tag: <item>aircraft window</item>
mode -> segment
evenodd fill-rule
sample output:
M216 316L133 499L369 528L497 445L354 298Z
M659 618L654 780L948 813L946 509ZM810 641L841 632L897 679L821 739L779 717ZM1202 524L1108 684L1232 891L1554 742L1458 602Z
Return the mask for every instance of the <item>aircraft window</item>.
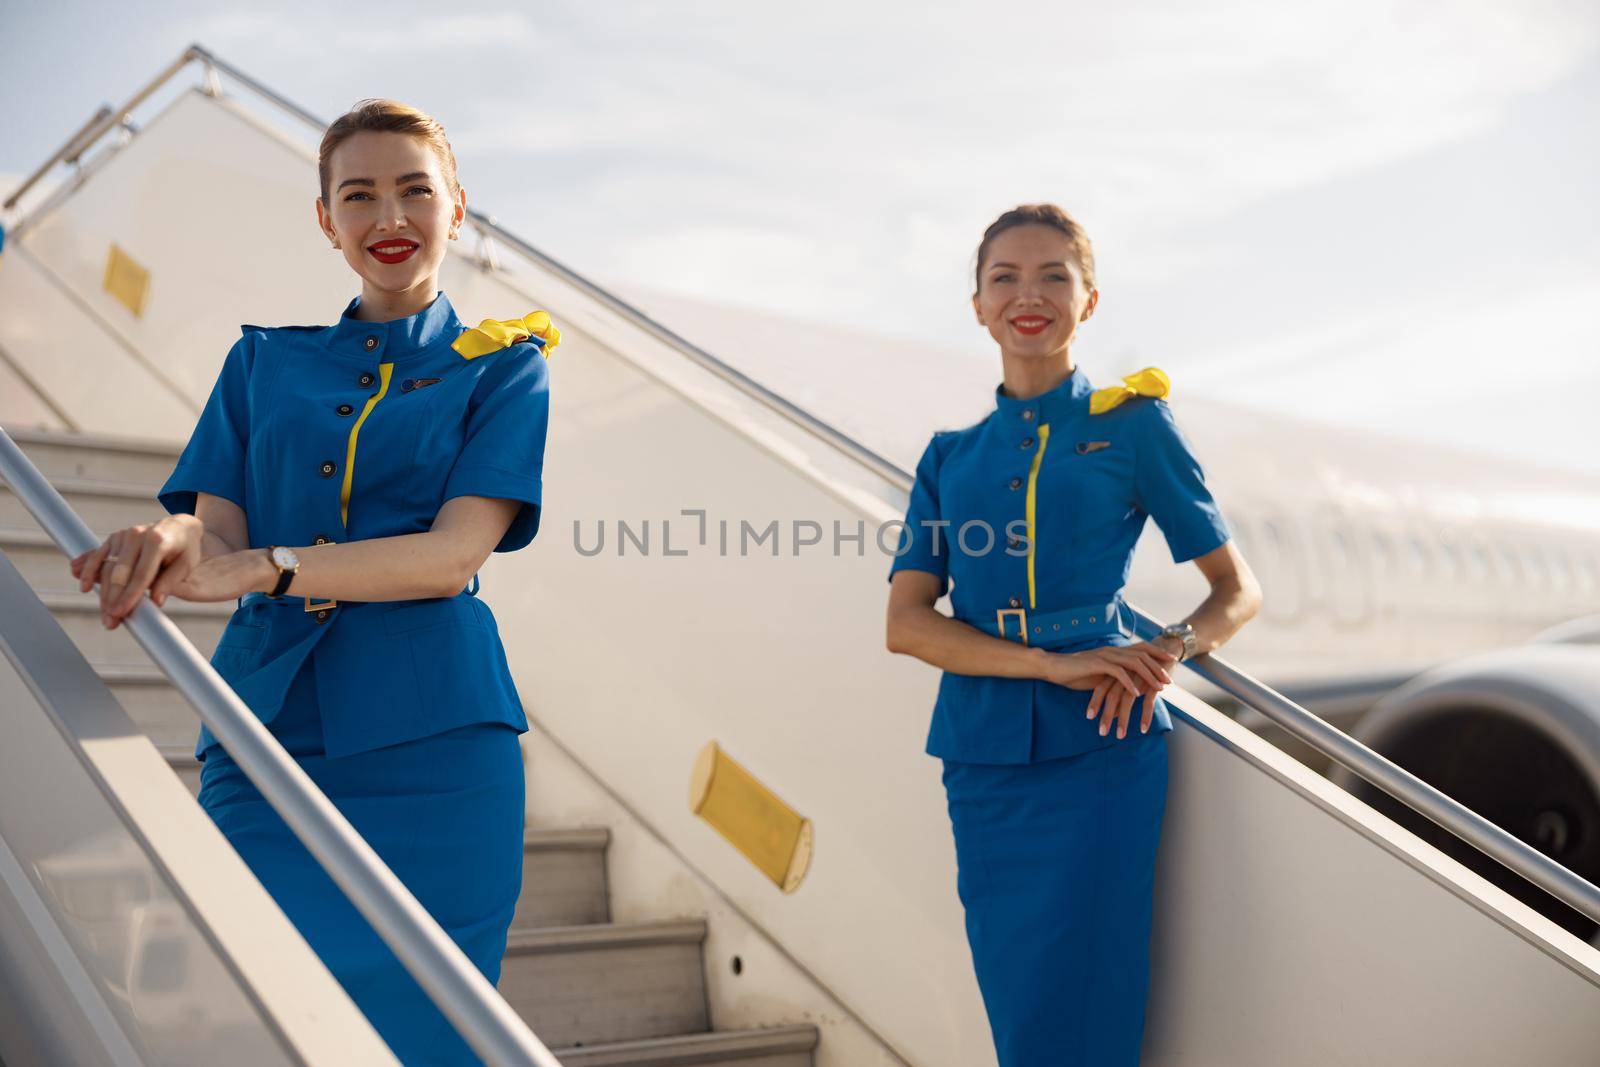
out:
M1408 555L1411 567L1415 571L1420 572L1425 569L1428 561L1425 545L1419 536L1413 535L1408 540Z
M1518 566L1514 555L1504 543L1496 542L1493 551L1497 571L1500 578L1506 581L1514 581L1518 576Z
M1334 561L1335 565L1340 568L1349 568L1351 560L1350 547L1344 531L1337 529L1333 531L1332 542Z
M1372 531L1372 543L1375 565L1380 569L1387 570L1392 561L1393 546L1389 536L1381 531Z
M1448 531L1441 531L1439 535L1439 541L1446 570L1451 573L1455 573L1459 571L1461 563L1460 552L1453 535Z
M1553 581L1560 587L1567 588L1572 584L1572 574L1568 555L1562 550L1550 550L1549 557Z
M1536 584L1543 584L1546 578L1546 572L1543 558L1535 549L1529 548L1524 550L1521 557L1524 572L1529 583Z

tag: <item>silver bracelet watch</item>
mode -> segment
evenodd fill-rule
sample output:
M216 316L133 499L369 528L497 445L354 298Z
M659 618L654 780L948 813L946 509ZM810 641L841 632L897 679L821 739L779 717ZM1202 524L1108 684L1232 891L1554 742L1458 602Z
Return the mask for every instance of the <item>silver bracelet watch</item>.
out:
M1189 623L1185 622L1166 626L1161 632L1159 636L1164 637L1176 637L1181 641L1183 650L1179 658L1180 663L1193 657L1197 651L1197 638L1193 628Z

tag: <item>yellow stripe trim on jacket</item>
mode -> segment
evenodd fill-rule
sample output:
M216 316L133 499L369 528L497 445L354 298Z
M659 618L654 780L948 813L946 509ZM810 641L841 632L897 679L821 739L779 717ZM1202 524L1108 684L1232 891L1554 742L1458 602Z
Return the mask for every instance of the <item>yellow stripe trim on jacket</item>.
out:
M379 400L384 397L391 379L393 363L379 363L380 385L378 392L368 398L361 413L352 426L348 437L344 476L340 496L342 521L348 528L348 503L351 491L358 432L363 422Z
M1038 429L1039 439L1039 447L1031 463L1027 485L1025 511L1028 537L1027 562L1027 571L1030 611L1036 607L1035 564L1035 552L1037 541L1036 502L1036 487L1037 477L1048 441L1049 433L1049 424L1041 424Z

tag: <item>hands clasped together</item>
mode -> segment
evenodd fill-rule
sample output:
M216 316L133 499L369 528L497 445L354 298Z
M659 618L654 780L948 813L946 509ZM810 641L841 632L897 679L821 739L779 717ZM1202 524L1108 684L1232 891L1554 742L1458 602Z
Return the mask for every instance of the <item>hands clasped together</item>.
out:
M233 600L254 588L261 574L258 552L242 551L202 557L203 525L195 515L181 514L115 531L99 546L71 559L70 567L82 593L99 583L103 626L112 630L136 608L146 590L159 607L171 596L202 602Z
M1086 718L1101 716L1099 734L1106 735L1113 721L1118 723L1118 739L1125 738L1134 703L1143 695L1140 733L1147 733L1152 721L1155 695L1172 681L1168 668L1178 661L1178 656L1158 642L1145 642L1127 646L1107 646L1078 652L1051 654L1046 679L1069 688L1091 691Z

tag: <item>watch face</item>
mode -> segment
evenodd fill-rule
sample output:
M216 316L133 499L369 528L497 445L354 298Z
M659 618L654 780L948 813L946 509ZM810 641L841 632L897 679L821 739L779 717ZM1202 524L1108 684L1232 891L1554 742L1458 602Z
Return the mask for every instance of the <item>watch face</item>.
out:
M274 562L281 567L288 568L294 568L298 566L298 560L294 551L286 546L276 546L272 551L272 557Z

